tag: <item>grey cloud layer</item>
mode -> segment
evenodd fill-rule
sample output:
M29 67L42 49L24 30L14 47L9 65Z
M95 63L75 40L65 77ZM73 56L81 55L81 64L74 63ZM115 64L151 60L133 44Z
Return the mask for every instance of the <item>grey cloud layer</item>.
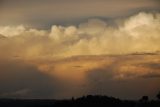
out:
M3 98L16 98L14 97L21 98L48 98L52 97L53 98L56 88L54 88L55 83L51 81L54 81L53 77L51 78L48 76L42 73L35 67L22 61L14 60L2 60L1 58L0 65L0 88L1 86L0 93L0 97Z
M3 0L5 1L0 1L1 6L0 7L1 16L1 20L0 24L4 24L4 25L12 23L13 24L19 24L24 23L26 24L45 27L44 24L48 24L49 26L54 23L62 23L63 21L63 24L68 22L73 23L73 20L78 21L76 20L81 20L82 18L95 17L95 16L102 17L111 17L126 16L135 12L142 10L146 11L149 10L159 10L160 5L159 0L108 0L80 0L82 1L76 0L26 0Z

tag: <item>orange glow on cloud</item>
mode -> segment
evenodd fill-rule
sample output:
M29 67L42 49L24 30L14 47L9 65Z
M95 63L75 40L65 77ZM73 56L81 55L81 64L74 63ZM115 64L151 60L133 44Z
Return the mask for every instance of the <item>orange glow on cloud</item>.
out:
M29 77L32 73L37 76L45 79L52 78L46 82L50 81L54 84L56 88L57 96L62 96L74 94L78 95L86 91L97 92L101 89L106 90L110 88L106 84L108 83L112 90L116 87L120 87L123 92L122 87L118 82L124 81L128 84L134 82L132 83L136 83L139 79L142 83L145 82L144 87L154 86L150 90L158 89L159 85L160 69L160 13L157 12L153 13L149 13L142 12L126 18L123 20L115 20L116 27L108 24L108 23L102 20L96 19L92 19L85 23L82 23L77 26L72 25L65 27L66 26L53 25L50 30L39 30L37 29L24 27L23 25L15 27L11 26L0 26L0 60L1 58L0 69L2 71L8 71L9 77L16 72L16 79L21 73L28 74L30 70L32 71ZM148 84L149 78L154 78L154 84ZM27 90L24 94L31 91L28 89L23 89L21 90L17 90L17 92L24 92L23 90ZM84 90L80 93L81 90L76 91L80 87ZM65 86L63 88L59 88L59 80L61 86ZM5 64L6 62L6 67L3 68L3 60ZM2 76L8 74L2 74L6 72L0 72ZM22 62L23 66L18 63L16 62ZM15 70L9 69L10 66ZM59 89L64 90L59 92ZM13 63L15 67L11 66ZM74 90L72 93L71 90ZM74 89L72 87L73 84Z

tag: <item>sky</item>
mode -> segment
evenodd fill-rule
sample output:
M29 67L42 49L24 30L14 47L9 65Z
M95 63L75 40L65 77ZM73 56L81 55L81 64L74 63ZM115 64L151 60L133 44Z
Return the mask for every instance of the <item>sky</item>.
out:
M0 3L0 79L0 98L49 98L59 99L75 97L91 94L95 95L96 94L112 96L124 99L140 99L144 94L154 99L160 88L160 17L160 4L159 0L76 0L1 0Z
M109 18L124 17L132 14L142 10L142 11L146 11L153 10L153 11L158 10L159 12L159 7L160 3L159 0L80 0L82 1L76 0L1 0L0 3L1 20L1 24L7 25L8 24L24 24L37 27L44 28L48 28L55 24L65 25L76 24L84 21L89 18L96 18L94 17L103 18Z

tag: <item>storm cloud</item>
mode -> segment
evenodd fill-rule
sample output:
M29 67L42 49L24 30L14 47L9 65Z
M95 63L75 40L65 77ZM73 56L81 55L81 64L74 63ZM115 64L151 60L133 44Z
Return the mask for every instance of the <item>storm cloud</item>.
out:
M65 98L73 96L79 96L87 94L104 94L111 95L122 98L140 98L140 96L145 95L153 96L160 88L159 84L160 80L159 76L160 74L160 35L160 12L140 12L125 18L120 18L112 20L112 23L99 19L90 19L87 21L79 24L78 26L74 25L65 26L61 25L54 25L49 29L39 29L23 25L16 26L10 25L6 26L0 25L0 86L0 97L35 98Z

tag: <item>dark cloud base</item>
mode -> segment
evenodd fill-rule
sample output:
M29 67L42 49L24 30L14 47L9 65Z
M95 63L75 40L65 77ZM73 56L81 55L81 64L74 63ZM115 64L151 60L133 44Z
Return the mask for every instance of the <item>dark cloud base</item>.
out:
M76 65L77 62L86 61L84 62L90 61L100 63L102 63L98 61L104 60L108 61L106 60L114 59L114 63L109 66L105 66L89 70L85 72L85 80L81 80L82 83L78 83L77 80L72 79L68 81L62 78L60 78L55 75L51 75L46 72L48 71L43 71L43 72L39 69L35 65L27 63L22 60L4 60L0 62L0 91L0 98L40 98L45 99L58 98L69 98L73 96L77 97L79 96L91 94L94 95L100 94L101 95L105 95L117 97L124 99L139 99L142 95L147 95L151 98L155 98L154 96L160 89L160 74L158 73L159 67L159 63L152 62L148 63L146 58L152 59L160 57L157 55L120 55L116 56L87 56L73 57L65 59L60 60L53 63L50 60L47 65L49 66L52 65L54 69L57 65L54 64L60 64L61 67L68 63L74 63L72 68L66 66L66 71L58 71L62 73L67 72L71 74L75 72L82 72L75 70L84 68L85 64L79 63L81 65ZM132 69L126 73L120 72L122 73L117 74L118 71L114 68L118 68L120 63L121 66L128 64L127 60L133 65L137 65L134 61L142 61L142 63L138 62L138 68L139 67L143 67L151 69L150 73L143 74L139 73L132 73ZM121 74L125 77L121 78L114 78ZM78 76L77 74L72 76ZM44 62L47 63L47 61Z

